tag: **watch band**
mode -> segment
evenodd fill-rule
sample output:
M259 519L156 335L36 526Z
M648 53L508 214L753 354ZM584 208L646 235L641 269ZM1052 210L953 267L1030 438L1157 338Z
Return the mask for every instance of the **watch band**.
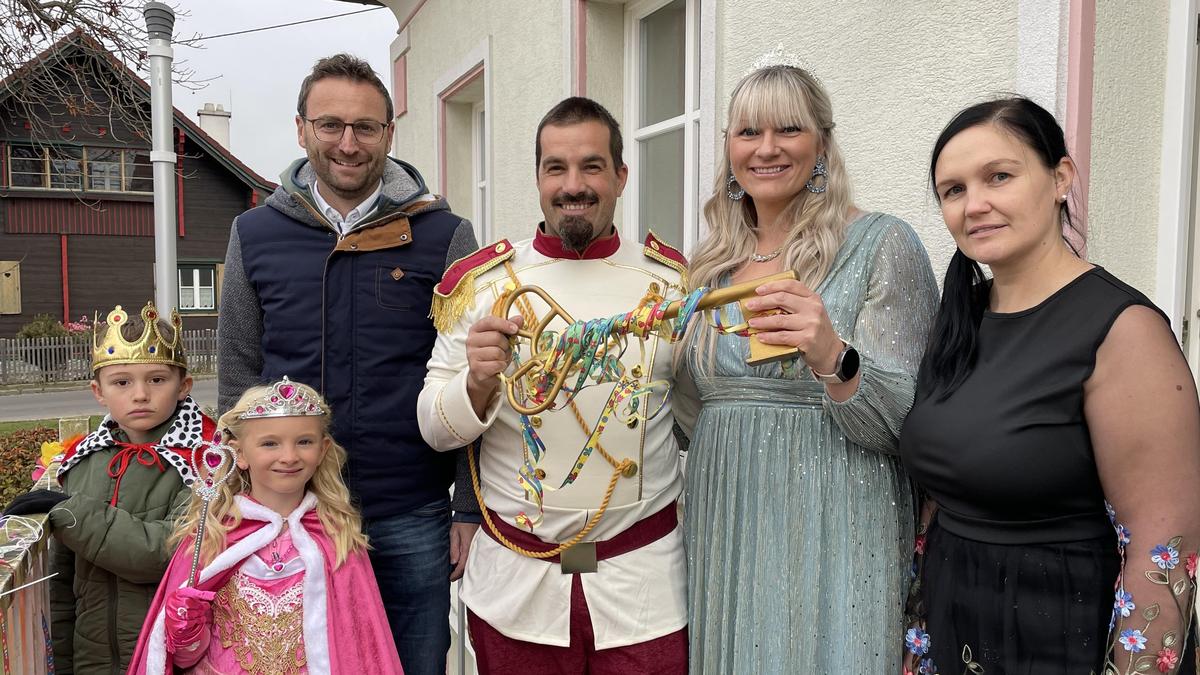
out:
M828 374L820 373L810 366L809 369L813 377L819 382L826 384L840 384L852 379L857 372L857 362L854 370L855 372L847 374L844 371L844 365L848 353L853 352L858 353L846 340L842 340L843 348L839 353L836 359L833 373Z

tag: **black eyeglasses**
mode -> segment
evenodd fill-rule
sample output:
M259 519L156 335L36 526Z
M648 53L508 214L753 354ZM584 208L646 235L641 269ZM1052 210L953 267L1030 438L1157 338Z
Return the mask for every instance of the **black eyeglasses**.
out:
M346 127L350 127L355 138L359 143L374 145L382 141L386 129L388 125L374 120L362 120L351 123L347 123L337 119L321 117L316 119L302 118L311 125L318 140L331 143L340 142L343 137Z

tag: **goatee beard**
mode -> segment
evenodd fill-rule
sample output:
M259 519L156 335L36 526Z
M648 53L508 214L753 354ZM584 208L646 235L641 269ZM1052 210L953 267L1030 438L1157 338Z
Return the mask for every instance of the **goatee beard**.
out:
M592 223L580 216L565 216L558 224L557 228L563 247L577 254L582 254L594 239L594 232Z

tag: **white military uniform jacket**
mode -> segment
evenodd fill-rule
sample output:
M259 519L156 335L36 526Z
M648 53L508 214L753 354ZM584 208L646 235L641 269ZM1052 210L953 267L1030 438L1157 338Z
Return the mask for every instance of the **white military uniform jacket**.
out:
M594 242L582 259L562 259L561 242L540 232L536 238L512 245L502 240L451 266L437 291L443 300L455 293L461 315L452 324L443 317L418 404L419 424L425 440L437 450L451 450L481 439L481 486L486 506L514 527L518 513L536 516L538 508L516 481L525 457L519 416L504 399L503 388L489 404L484 419L478 419L467 394L466 338L471 325L488 315L511 280L504 261L513 267L521 285L539 285L576 320L607 317L633 310L652 286L668 299L681 296L682 256L651 236L645 245L613 239ZM596 572L580 574L598 650L635 644L673 633L686 625L686 563L680 526L670 534L639 549L598 562ZM572 577L557 564L525 557L504 547L480 529L473 541L462 586L462 600L477 615L509 638L555 646L569 646L569 618ZM637 463L637 475L619 478L608 510L584 541L607 540L677 501L682 488L679 452L671 427L677 414L688 429L695 416L696 401L690 381L683 381L655 419L631 427L614 419L604 429L599 441L617 462L628 457ZM544 493L544 518L531 532L551 545L570 540L599 508L614 468L596 451L573 483ZM561 410L543 412L533 421L547 451L537 466L547 474L541 483L551 489L560 487L587 440L583 429L560 395ZM640 374L639 379L675 381L672 343L653 336L643 342L631 337L622 360L627 373ZM575 400L590 429L594 426L615 384L607 383L586 388ZM549 308L534 295L526 295L539 319L546 316ZM523 339L516 349L523 360L529 357L529 345ZM473 277L474 303L464 302ZM565 324L556 321L549 328L561 330Z

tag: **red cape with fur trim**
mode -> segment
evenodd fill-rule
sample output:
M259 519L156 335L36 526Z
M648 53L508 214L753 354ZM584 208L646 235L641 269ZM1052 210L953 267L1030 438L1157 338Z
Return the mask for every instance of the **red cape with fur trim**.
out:
M201 571L198 588L209 591L219 591L246 559L245 550L251 555L270 541L277 535L282 521L300 525L308 537L292 528L293 543L311 540L316 548L308 553L323 558L322 569L314 576L306 558L304 600L305 648L309 658L308 672L313 675L322 673L356 675L364 674L404 675L366 551L353 552L336 570L332 567L336 557L333 543L326 534L315 510L316 498L310 493L298 509L286 519L264 513L265 508L241 495L237 497L243 516L242 523L228 534L225 551ZM189 537L176 551L155 596L140 635L138 645L130 664L129 675L167 675L173 672L172 655L166 651L162 620L165 597L168 592L185 584L191 567L192 541ZM309 630L325 625L328 668L322 665L317 645L309 645ZM309 585L317 578L323 578L324 593L310 593ZM324 616L309 614L319 597L325 606ZM305 544L301 542L296 548L305 558Z

